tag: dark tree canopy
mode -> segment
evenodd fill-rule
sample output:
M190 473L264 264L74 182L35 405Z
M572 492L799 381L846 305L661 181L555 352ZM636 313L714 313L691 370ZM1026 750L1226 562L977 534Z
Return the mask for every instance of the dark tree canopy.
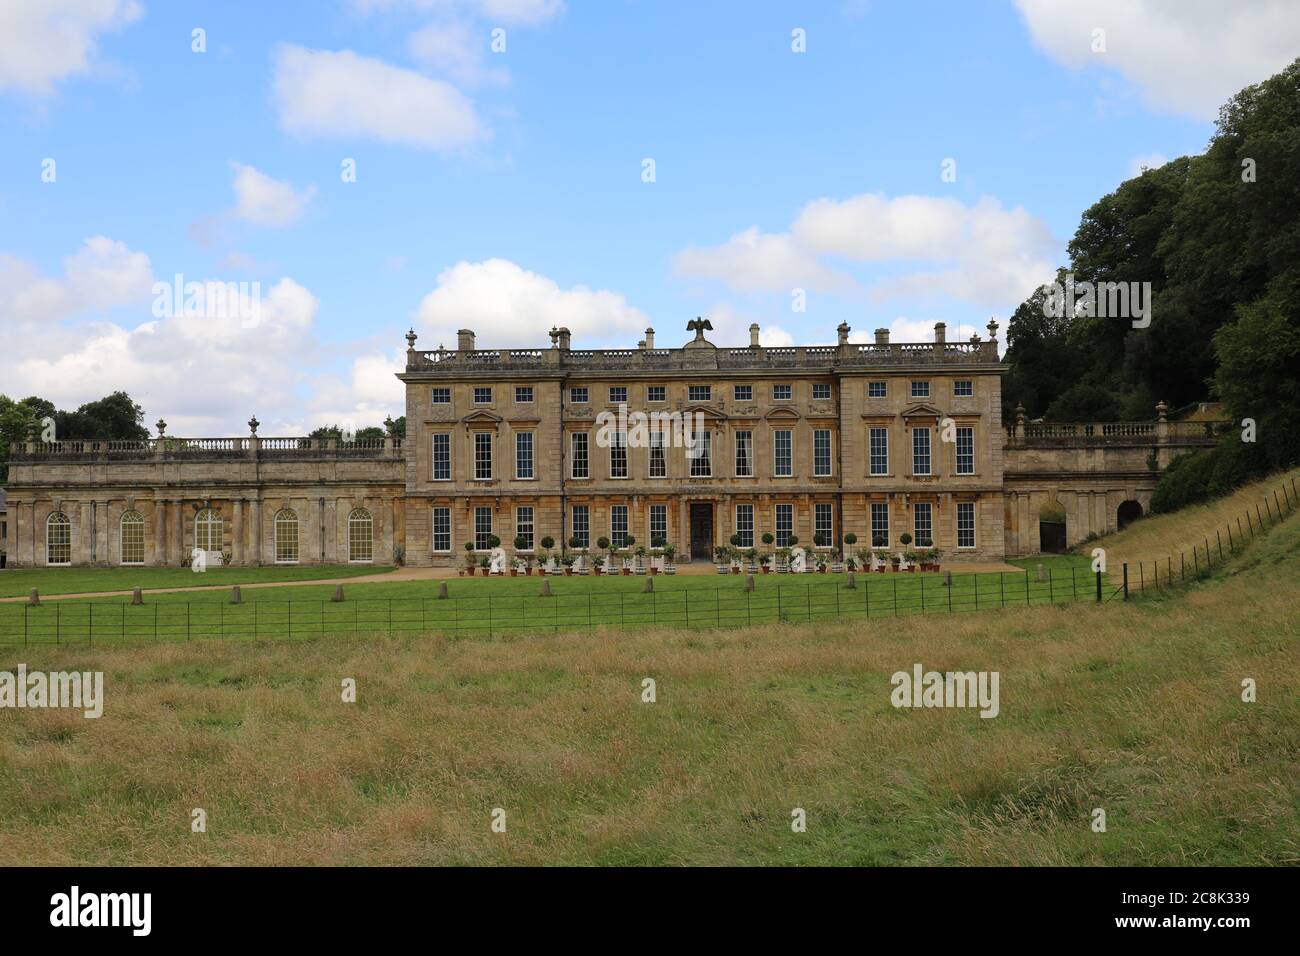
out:
M1126 318L1044 317L1045 287L1016 309L1008 324L1008 375L1004 383L1004 413L1009 420L1018 401L1032 417L1151 419L1160 399L1177 408L1212 396L1221 399L1234 419L1253 418L1259 425L1260 458L1277 467L1300 459L1300 441L1293 426L1300 421L1300 194L1300 63L1299 59L1281 73L1234 96L1221 110L1215 133L1203 155L1180 158L1131 179L1087 209L1068 248L1069 272L1080 282L1151 282L1153 295L1150 327L1136 330Z

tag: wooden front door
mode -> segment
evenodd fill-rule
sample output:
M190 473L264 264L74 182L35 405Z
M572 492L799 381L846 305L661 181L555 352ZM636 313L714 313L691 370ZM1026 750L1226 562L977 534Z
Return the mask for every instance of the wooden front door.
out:
M698 559L707 560L711 559L713 548L713 505L709 503L691 503L690 508L690 555L693 560Z

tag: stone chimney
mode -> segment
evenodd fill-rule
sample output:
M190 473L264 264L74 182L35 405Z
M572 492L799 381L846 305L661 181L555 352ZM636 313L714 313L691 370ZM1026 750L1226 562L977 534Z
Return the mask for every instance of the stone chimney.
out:
M561 350L570 350L570 330L565 327L561 327L558 331L558 345Z
M875 330L875 343L877 347L890 345L889 339L890 333L887 328L879 328Z
M760 326L756 323L752 323L749 328L750 338L750 348L758 348L760 345L760 341L759 337L760 333Z
M654 350L654 328L647 328L645 331L644 347L648 350Z
M939 322L934 325L935 345L943 345L946 341L946 324L943 322Z
M847 345L849 340L850 326L845 322L841 322L837 328L838 340L838 344L841 346Z
M472 330L466 329L458 330L458 350L463 351L471 351L475 349L475 334Z

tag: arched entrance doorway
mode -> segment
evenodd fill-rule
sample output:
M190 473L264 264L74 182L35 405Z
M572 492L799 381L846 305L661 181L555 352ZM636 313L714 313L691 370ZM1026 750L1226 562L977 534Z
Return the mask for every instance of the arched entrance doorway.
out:
M1056 502L1049 502L1040 509L1040 551L1044 553L1064 553L1067 549L1067 537L1066 514L1064 508Z
M1122 530L1134 521L1143 516L1143 509L1140 503L1134 500L1126 500L1119 505L1117 513L1117 526L1118 530Z

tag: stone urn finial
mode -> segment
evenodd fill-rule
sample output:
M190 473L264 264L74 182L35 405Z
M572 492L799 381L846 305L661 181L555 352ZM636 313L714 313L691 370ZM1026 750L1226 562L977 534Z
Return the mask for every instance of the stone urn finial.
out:
M250 430L251 434L255 436L257 432L257 429L261 423L257 419L255 415L247 423Z
M996 335L999 325L995 318L990 320L987 326L989 334L990 341L996 342L997 337Z
M392 436L395 423L390 415L387 415L383 423L386 431L390 437Z
M415 347L415 344L419 336L414 331L412 327L408 332L405 337L408 344L408 350L413 351Z
M1018 402L1015 408L1015 413L1017 424L1024 424L1026 419L1026 411L1022 403Z
M167 423L160 417L155 427L156 427L158 434L160 438L164 436Z
M1168 405L1165 401L1161 400L1156 407L1158 422L1166 422L1167 420Z
M559 331L557 327L553 326L549 332L549 336L551 341L552 347L558 347Z
M842 321L837 327L838 339L838 344L843 345L848 344L851 328L846 321Z

